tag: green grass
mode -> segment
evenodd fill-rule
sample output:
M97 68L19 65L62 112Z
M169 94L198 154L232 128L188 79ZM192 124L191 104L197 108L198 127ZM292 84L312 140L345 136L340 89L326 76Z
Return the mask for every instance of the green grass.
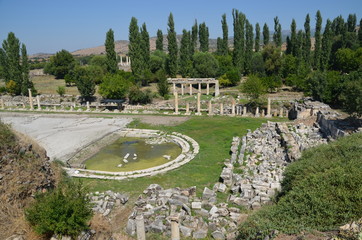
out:
M34 84L35 89L41 94L57 94L56 89L57 91L58 86L64 86L65 88L65 94L70 95L79 95L79 92L76 86L69 87L65 87L65 83L64 79L57 79L52 75L46 75L44 76L35 76L31 78Z
M219 179L225 158L229 158L229 152L232 139L233 136L241 136L246 134L247 129L255 129L267 120L265 119L242 118L218 117L193 117L189 120L177 126L152 126L136 121L130 124L130 127L141 128L157 129L170 132L175 131L188 135L197 141L200 146L200 152L191 162L175 170L155 176L122 181L102 180L84 179L82 180L88 187L92 191L102 191L109 190L127 192L134 196L140 194L149 184L154 183L159 184L165 188L179 187L183 188L196 186L199 194L201 193L204 187L212 187Z
M240 235L240 239L263 239L274 230L288 234L297 234L303 231L310 231L314 230L323 231L336 230L340 226L350 221L359 219L362 215L362 133L358 133L351 136L342 138L330 144L310 149L304 152L301 159L291 164L286 168L282 185L282 191L277 198L276 205L265 207L247 219L249 220L241 225Z

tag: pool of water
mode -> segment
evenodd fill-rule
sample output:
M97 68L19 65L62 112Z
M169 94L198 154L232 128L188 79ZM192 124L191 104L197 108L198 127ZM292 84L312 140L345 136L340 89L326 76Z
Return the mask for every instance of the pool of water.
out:
M147 144L144 138L120 138L113 143L101 149L100 151L84 162L86 169L116 172L140 170L164 164L176 158L182 151L178 145L174 143L152 144ZM170 156L170 159L165 158L164 155Z

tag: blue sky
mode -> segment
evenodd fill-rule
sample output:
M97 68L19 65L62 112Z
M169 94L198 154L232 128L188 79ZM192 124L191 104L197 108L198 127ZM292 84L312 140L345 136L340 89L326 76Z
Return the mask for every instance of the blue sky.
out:
M357 14L358 22L362 15L362 0L356 0L272 0L261 0L257 1L241 0L186 0L180 1L162 0L56 0L0 0L0 41L4 40L10 31L14 32L21 42L25 43L30 54L42 52L51 53L64 49L70 51L104 44L105 34L111 28L115 31L115 40L127 40L129 23L132 16L138 19L139 24L146 22L150 36L155 36L158 28L167 33L167 19L170 12L174 15L176 29L177 33L181 33L183 28L190 29L195 19L200 23L205 21L209 28L211 39L222 35L221 28L221 15L226 13L229 27L229 35L232 36L232 20L231 11L235 8L245 13L250 22L254 24L258 22L262 25L266 22L271 30L273 26L273 17L278 16L282 25L282 29L289 29L292 18L296 20L298 28L302 28L306 14L310 12L312 28L315 24L315 14L318 9L322 12L323 26L326 19L341 15L346 19L349 13Z

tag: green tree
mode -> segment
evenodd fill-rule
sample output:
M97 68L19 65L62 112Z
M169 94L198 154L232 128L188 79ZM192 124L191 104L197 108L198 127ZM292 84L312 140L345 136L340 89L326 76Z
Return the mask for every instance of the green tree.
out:
M264 76L265 74L265 64L261 52L256 52L255 54L254 52L251 62L251 72L252 74L260 76Z
M248 77L241 85L240 91L245 94L247 95L251 102L257 102L261 96L265 94L266 93L266 89L262 81L258 76L254 75L249 75Z
M92 213L91 205L89 197L81 184L74 182L60 185L57 189L36 196L35 201L30 207L26 209L25 214L26 218L37 233L45 236L50 237L54 234L59 235L66 235L75 237L82 231L88 229L88 221L91 219Z
M95 92L95 82L93 77L94 77L90 72L87 67L81 66L83 67L77 67L73 70L72 77L74 81L76 84L78 90L83 98L87 99L93 96Z
M316 71L307 79L307 83L309 88L309 91L315 100L321 101L330 104L336 104L339 96L342 89L339 73L334 71L329 71L324 72Z
M354 51L348 48L341 48L336 52L335 59L335 66L336 70L339 70L343 72L343 73L347 73L358 70L358 68L362 66L362 48L357 49L359 50Z
M169 51L168 59L167 68L169 76L174 77L176 76L178 68L177 64L178 54L178 50L174 22L173 15L171 12L168 19L168 33L167 37L168 41L168 53Z
M137 77L135 78L140 78L143 72L144 68L143 64L143 60L141 44L142 39L139 31L138 22L136 18L132 17L129 28L129 44L128 49L129 47L129 55L131 59L131 67L133 75Z
M349 14L347 21L347 31L350 32L354 32L356 27L357 19L356 14Z
M193 57L194 77L206 78L211 77L216 77L218 70L218 63L214 56L211 53L207 52L196 52Z
M35 90L32 82L29 77L29 72L30 70L28 61L27 50L25 44L22 44L21 53L21 59L22 57L21 64L23 78L22 80L21 91L22 95L28 95L28 89L32 89L32 92L36 91Z
M205 23L206 22L204 22L199 25L199 33L200 51L203 52L208 52L209 50L209 32L208 28Z
M198 24L196 19L193 26L192 25L191 38L191 45L190 54L192 57L195 52L197 47L198 33Z
M228 27L226 18L226 14L223 14L222 17L222 22L221 20L222 26L223 35L220 54L223 55L227 55L228 53Z
M322 21L322 17L320 12L318 9L316 16L316 22L315 37L315 41L314 60L314 68L316 69L320 69L321 50L321 35Z
M233 17L234 37L234 42L233 59L233 63L236 69L237 68L242 74L244 71L244 66L245 54L244 56L245 50L245 36L244 32L245 26L245 22L246 18L244 14L235 9L233 9L232 13Z
M358 33L359 46L362 47L362 17L360 20L359 28L360 26Z
M157 33L156 46L156 50L163 51L163 35L162 30L158 29Z
M270 34L269 32L269 28L267 24L265 23L263 27L263 40L264 46L268 44L269 44L269 34Z
M55 54L55 55L51 57L49 62L44 69L44 72L47 73L54 75L57 79L64 79L67 74L72 70L73 70L76 64L75 60L72 54L67 51L63 49Z
M157 50L153 52L150 57L150 70L152 73L156 73L157 71L161 69L165 70L166 61L167 59L167 54L163 51Z
M303 54L304 60L306 64L310 65L311 47L311 38L310 21L310 17L308 13L306 16L304 25L305 35L303 46Z
M141 35L141 54L143 58L143 71L148 70L149 70L150 52L150 45L149 34L145 23L143 23L140 33Z
M253 47L254 43L253 41L254 37L253 32L253 28L252 24L250 24L248 20L246 20L246 24L245 39L245 71L246 73L250 73L251 69L251 62L253 55Z
M259 23L256 23L255 30L256 30L255 41L255 52L259 52L260 48L260 27Z
M118 71L117 73L112 75L110 74L106 75L103 82L100 84L99 89L99 93L102 97L112 99L122 99L126 98L128 92L130 87L134 82L134 77L130 74L126 72L122 71Z
M348 113L353 116L360 117L362 116L362 71L360 70L347 75L345 75L344 78L342 89L343 89L340 98L343 104L343 109Z
M191 75L192 69L192 62L190 58L190 57L191 37L190 32L184 29L183 32L182 39L181 37L180 56L180 72L182 76L183 77L187 77Z
M109 30L106 35L105 46L106 52L106 56L107 70L108 72L113 74L114 73L118 70L117 57L115 50L114 35L114 33L112 29L109 29Z
M329 62L330 60L333 37L331 27L331 22L328 18L326 24L326 25L324 30L322 42L322 48L321 65L321 69L323 70L327 70L329 66Z
M287 46L287 52L293 55L294 56L296 56L297 46L297 36L296 27L296 23L295 19L292 19L291 28L291 35L289 43Z
M102 70L104 74L107 73L107 61L106 56L98 55L96 55L92 57L89 64L92 66L97 66L101 67Z
M282 62L281 61L281 53L280 48L278 48L272 45L269 45L265 46L262 52L263 58L265 65L266 74L269 76L272 75L277 75L279 74Z
M279 18L276 16L274 19L274 29L273 40L275 44L277 47L281 47L282 41L281 24L279 22Z
M134 85L130 87L128 95L129 103L132 104L148 104L152 102L152 98L151 91L150 89L145 89L147 90L143 91L136 85Z
M157 89L159 94L167 100L168 99L169 91L169 82L168 84L166 74L164 70L160 70L156 72L157 84Z

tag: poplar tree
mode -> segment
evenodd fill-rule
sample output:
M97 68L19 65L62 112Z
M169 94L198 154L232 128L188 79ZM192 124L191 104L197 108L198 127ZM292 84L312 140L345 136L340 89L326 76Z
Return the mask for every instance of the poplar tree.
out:
M307 65L310 65L310 60L311 42L311 38L310 21L310 17L307 13L304 25L305 35L305 37L303 46L303 56L304 60Z
M354 32L356 27L357 19L356 14L349 14L347 21L347 28L348 32Z
M128 45L129 51L129 55L131 59L131 66L132 72L136 77L136 78L140 77L143 71L143 65L142 67L143 58L141 54L142 52L140 44L141 42L141 36L139 30L137 19L134 17L132 17L129 28L129 47Z
M298 55L296 54L297 48L297 39L296 24L295 19L292 19L291 27L291 31L290 46L290 51L293 56L294 56Z
M331 53L333 37L333 35L331 27L331 22L328 18L326 24L326 25L324 30L322 42L322 48L321 65L321 69L323 70L327 70L329 66L329 64Z
M168 58L168 68L167 68L169 76L171 77L175 77L177 73L177 63L178 49L177 45L176 34L174 24L173 14L171 12L168 19L168 33L167 37L168 41L168 53L169 51Z
M114 35L114 33L112 29L111 29L107 32L106 37L105 44L106 56L106 60L107 70L108 72L113 74L114 73L118 70L117 57L115 50Z
M279 22L279 19L277 15L274 19L274 29L273 40L275 44L277 47L281 47L282 42L281 25Z
M191 40L191 36L190 32L183 29L183 34L181 39L180 54L180 72L182 76L182 77L186 77L190 76L191 72L192 65L190 55Z
M265 23L263 27L263 40L264 46L268 44L269 42L269 28L267 24Z
M221 20L222 25L223 37L221 46L221 50L220 54L225 56L228 55L228 27L226 19L226 14L223 14L222 17L222 22Z
M191 50L191 57L195 52L197 47L198 33L198 24L196 19L195 22L193 26L192 25L191 38L191 47L190 52Z
M203 52L208 52L209 48L209 32L208 28L205 23L206 22L204 22L199 25L199 33L200 51Z
M33 85L29 77L29 72L30 70L28 61L27 50L25 44L22 44L21 51L21 60L22 78L22 82L21 91L22 95L28 95L28 88L33 89Z
M219 36L217 39L217 47L216 54L218 55L222 55L223 49L223 41Z
M315 69L319 70L320 68L321 49L321 35L322 21L322 17L320 11L318 10L316 14L316 22L315 37L315 41L314 60L314 65Z
M259 23L256 23L255 30L256 30L255 41L255 52L259 52L260 48L260 27Z
M163 51L163 34L161 30L159 28L157 32L156 46L156 50Z
M302 30L299 30L297 34L295 48L295 55L297 58L300 64L303 60L303 51L304 43L303 45L304 39L304 34Z
M149 34L145 23L143 23L140 33L141 35L141 49L142 51L141 56L143 57L143 61L142 66L143 64L143 71L149 69L150 53L150 45Z
M253 28L252 24L250 24L248 20L246 20L246 24L245 41L245 71L248 73L250 73L251 68L251 64L253 53L253 45L254 43L253 38L254 40Z
M233 9L232 13L233 17L234 35L234 42L233 61L233 65L237 68L240 73L244 73L244 54L245 50L244 41L244 33L245 19L245 15L235 9Z
M362 47L362 19L361 17L360 21L358 34L358 38L360 47Z

